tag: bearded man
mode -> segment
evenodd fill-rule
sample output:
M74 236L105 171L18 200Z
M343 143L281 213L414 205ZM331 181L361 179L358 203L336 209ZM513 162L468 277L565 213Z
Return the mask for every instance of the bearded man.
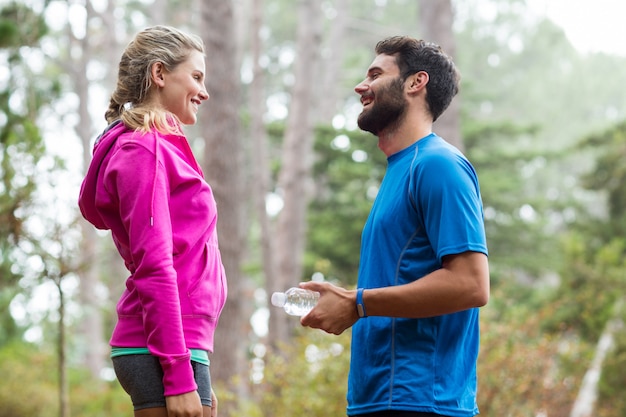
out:
M355 87L364 108L357 121L360 128L378 137L378 146L388 159L387 170L363 230L357 289L349 290L324 282L305 282L299 286L321 293L318 303L309 314L301 318L301 325L339 334L352 326L351 361L348 385L348 416L371 417L470 417L479 413L476 398L476 364L479 347L479 308L489 300L489 271L481 196L477 175L472 165L462 153L432 131L433 123L442 114L458 91L460 77L452 60L435 44L403 36L396 36L380 41L375 49L377 55L368 69L364 80Z

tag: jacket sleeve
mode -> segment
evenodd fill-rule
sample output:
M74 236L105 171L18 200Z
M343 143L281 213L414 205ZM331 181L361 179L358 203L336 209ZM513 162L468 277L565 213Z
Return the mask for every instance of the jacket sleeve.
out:
M121 146L109 164L105 185L111 193L119 198L119 212L122 223L128 234L131 257L131 277L128 284L134 286L142 306L143 324L148 348L152 355L158 357L164 373L163 382L166 396L176 395L197 390L190 361L190 353L186 346L183 331L177 275L173 265L173 241L171 217L169 202L170 190L168 175L157 154L140 143L130 142Z

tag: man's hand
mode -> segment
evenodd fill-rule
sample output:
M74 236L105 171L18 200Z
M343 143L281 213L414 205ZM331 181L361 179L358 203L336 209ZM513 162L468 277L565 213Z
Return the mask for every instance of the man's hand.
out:
M314 308L305 316L301 318L301 325L321 329L329 333L338 335L354 324L359 319L356 307L356 290L351 291L333 285L327 282L317 282L311 281L309 282L300 283L300 287L305 289L320 292L320 299Z

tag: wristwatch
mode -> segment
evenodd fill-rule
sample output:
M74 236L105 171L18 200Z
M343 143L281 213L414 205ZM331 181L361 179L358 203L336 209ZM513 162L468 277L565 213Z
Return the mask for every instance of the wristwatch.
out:
M357 290L356 303L357 312L359 317L363 318L367 317L366 310L363 301L363 293L364 289L362 288L358 288Z

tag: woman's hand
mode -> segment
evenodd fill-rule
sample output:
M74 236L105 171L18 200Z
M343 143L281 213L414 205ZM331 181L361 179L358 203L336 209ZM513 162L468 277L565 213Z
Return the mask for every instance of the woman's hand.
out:
M203 417L203 409L199 395L197 391L193 391L187 393L166 397L166 404L168 415L168 417Z
M218 400L212 388L211 391L211 400L212 398L211 412L210 417L217 417L218 413Z

